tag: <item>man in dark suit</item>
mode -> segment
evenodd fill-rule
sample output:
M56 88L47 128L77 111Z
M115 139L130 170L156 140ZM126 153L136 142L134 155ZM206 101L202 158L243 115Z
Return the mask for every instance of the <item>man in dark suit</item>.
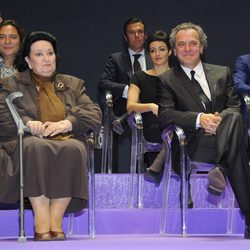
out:
M122 51L110 54L103 72L98 83L98 94L102 110L105 110L105 104L104 97L105 91L109 90L113 97L113 107L114 115L117 117L124 115L127 112L126 107L128 88L129 82L132 76L135 72L135 70L145 70L152 68L152 64L150 60L149 56L144 49L144 44L147 38L146 27L144 21L136 17L128 19L124 24L123 29L123 35L126 45L125 51ZM129 139L128 131L124 131L127 132L120 136L114 135L114 147L117 151L118 149L117 145L124 144L125 140L127 144L131 142L127 140ZM125 166L117 172L128 172L130 163L123 158L122 162ZM128 156L131 152L124 152L120 154L124 156L124 155ZM133 67L138 59L139 66L137 68ZM114 159L114 165L119 164L116 159ZM119 153L114 152L114 158ZM138 54L139 58L135 59ZM127 157L128 161L131 158ZM131 148L126 146L125 148Z
M226 186L226 178L228 178L242 212L245 216L246 227L245 232L245 238L250 239L250 175L247 150L248 140L247 130L241 116L240 109L240 103L236 92L234 88L232 78L228 67L221 66L202 63L200 57L207 43L207 37L201 27L192 23L182 23L173 29L170 36L172 48L179 61L179 66L173 68L160 76L162 82L159 85L159 120L163 128L171 124L176 124L184 129L187 139L187 149L190 158L195 161L204 161L217 164L215 168L209 172L208 177L209 184L208 191L213 194L220 195L224 190ZM173 139L173 148L175 143Z
M250 96L250 54L246 54L240 56L236 59L234 71L234 83L237 91L241 98L242 107L244 115L248 124L248 126L250 126L250 122L249 111L246 106L246 104L244 100L244 96Z
M144 49L144 44L147 38L146 27L144 21L137 17L129 19L124 23L123 30L123 35L126 45L125 50L118 52L110 54L108 59L104 70L100 78L98 85L98 93L100 96L102 98L106 90L111 91L113 98L114 109L114 113L116 116L120 116L127 112L126 109L126 104L128 88L129 81L134 73L133 65L135 60L134 55L141 54L138 60L140 64L141 70L152 68L152 64L150 60L149 56Z

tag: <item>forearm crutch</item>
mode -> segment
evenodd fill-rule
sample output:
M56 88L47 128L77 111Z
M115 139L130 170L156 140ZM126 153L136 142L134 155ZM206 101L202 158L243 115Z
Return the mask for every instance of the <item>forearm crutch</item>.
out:
M24 132L30 132L29 128L25 126L24 126L23 122L18 113L13 103L13 100L19 97L21 97L24 95L20 92L12 92L5 100L14 120L17 126L18 131L19 145L19 157L20 177L20 197L19 218L19 234L18 241L21 242L25 242L26 240L25 232L24 227L24 190L23 169L23 138Z

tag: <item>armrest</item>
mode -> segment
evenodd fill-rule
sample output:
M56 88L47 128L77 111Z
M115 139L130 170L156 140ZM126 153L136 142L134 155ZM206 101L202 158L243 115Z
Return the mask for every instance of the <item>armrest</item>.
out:
M140 113L133 112L128 116L127 120L129 125L131 129L143 129L143 122L142 117Z
M106 107L111 108L113 108L113 97L110 91L106 91L105 94L105 99Z

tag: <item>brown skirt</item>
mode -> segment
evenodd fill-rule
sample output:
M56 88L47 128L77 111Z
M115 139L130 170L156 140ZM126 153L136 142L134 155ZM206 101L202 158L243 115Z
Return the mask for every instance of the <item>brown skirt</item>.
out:
M34 136L24 137L23 145L24 151L23 157L24 163L24 197L35 197L43 195L51 199L69 197L73 197L67 209L67 212L77 212L83 209L86 204L88 197L87 172L87 154L86 145L81 141L72 138L62 141L43 139ZM0 180L0 201L6 203L16 203L19 199L19 151L17 147L12 156L13 167L5 168L5 173L3 173L1 169Z

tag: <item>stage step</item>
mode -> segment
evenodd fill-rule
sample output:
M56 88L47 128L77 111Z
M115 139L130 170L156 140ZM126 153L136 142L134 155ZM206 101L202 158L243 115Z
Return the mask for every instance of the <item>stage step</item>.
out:
M162 187L149 182L144 182L143 202L144 208L128 208L130 193L130 174L95 174L96 198L96 234L159 234L162 193ZM188 210L187 219L188 217L187 234L226 234L228 209L227 208L227 197L229 189L226 190L221 199L220 208L217 208L217 198L208 194L205 187L207 182L205 174L191 177L192 194L195 204L195 208ZM169 207L167 217L167 223L166 234L180 234L180 221L179 196L179 178L175 176L171 179L170 188ZM18 210L0 210L0 237L9 237L18 235ZM76 234L87 234L88 216L87 209L78 214L74 214L73 222L67 214L64 219L64 228L66 232ZM233 234L242 234L244 229L244 221L236 204L236 208L233 209ZM25 227L27 236L33 236L33 216L32 211L26 209L25 218ZM136 196L133 204L136 204Z

